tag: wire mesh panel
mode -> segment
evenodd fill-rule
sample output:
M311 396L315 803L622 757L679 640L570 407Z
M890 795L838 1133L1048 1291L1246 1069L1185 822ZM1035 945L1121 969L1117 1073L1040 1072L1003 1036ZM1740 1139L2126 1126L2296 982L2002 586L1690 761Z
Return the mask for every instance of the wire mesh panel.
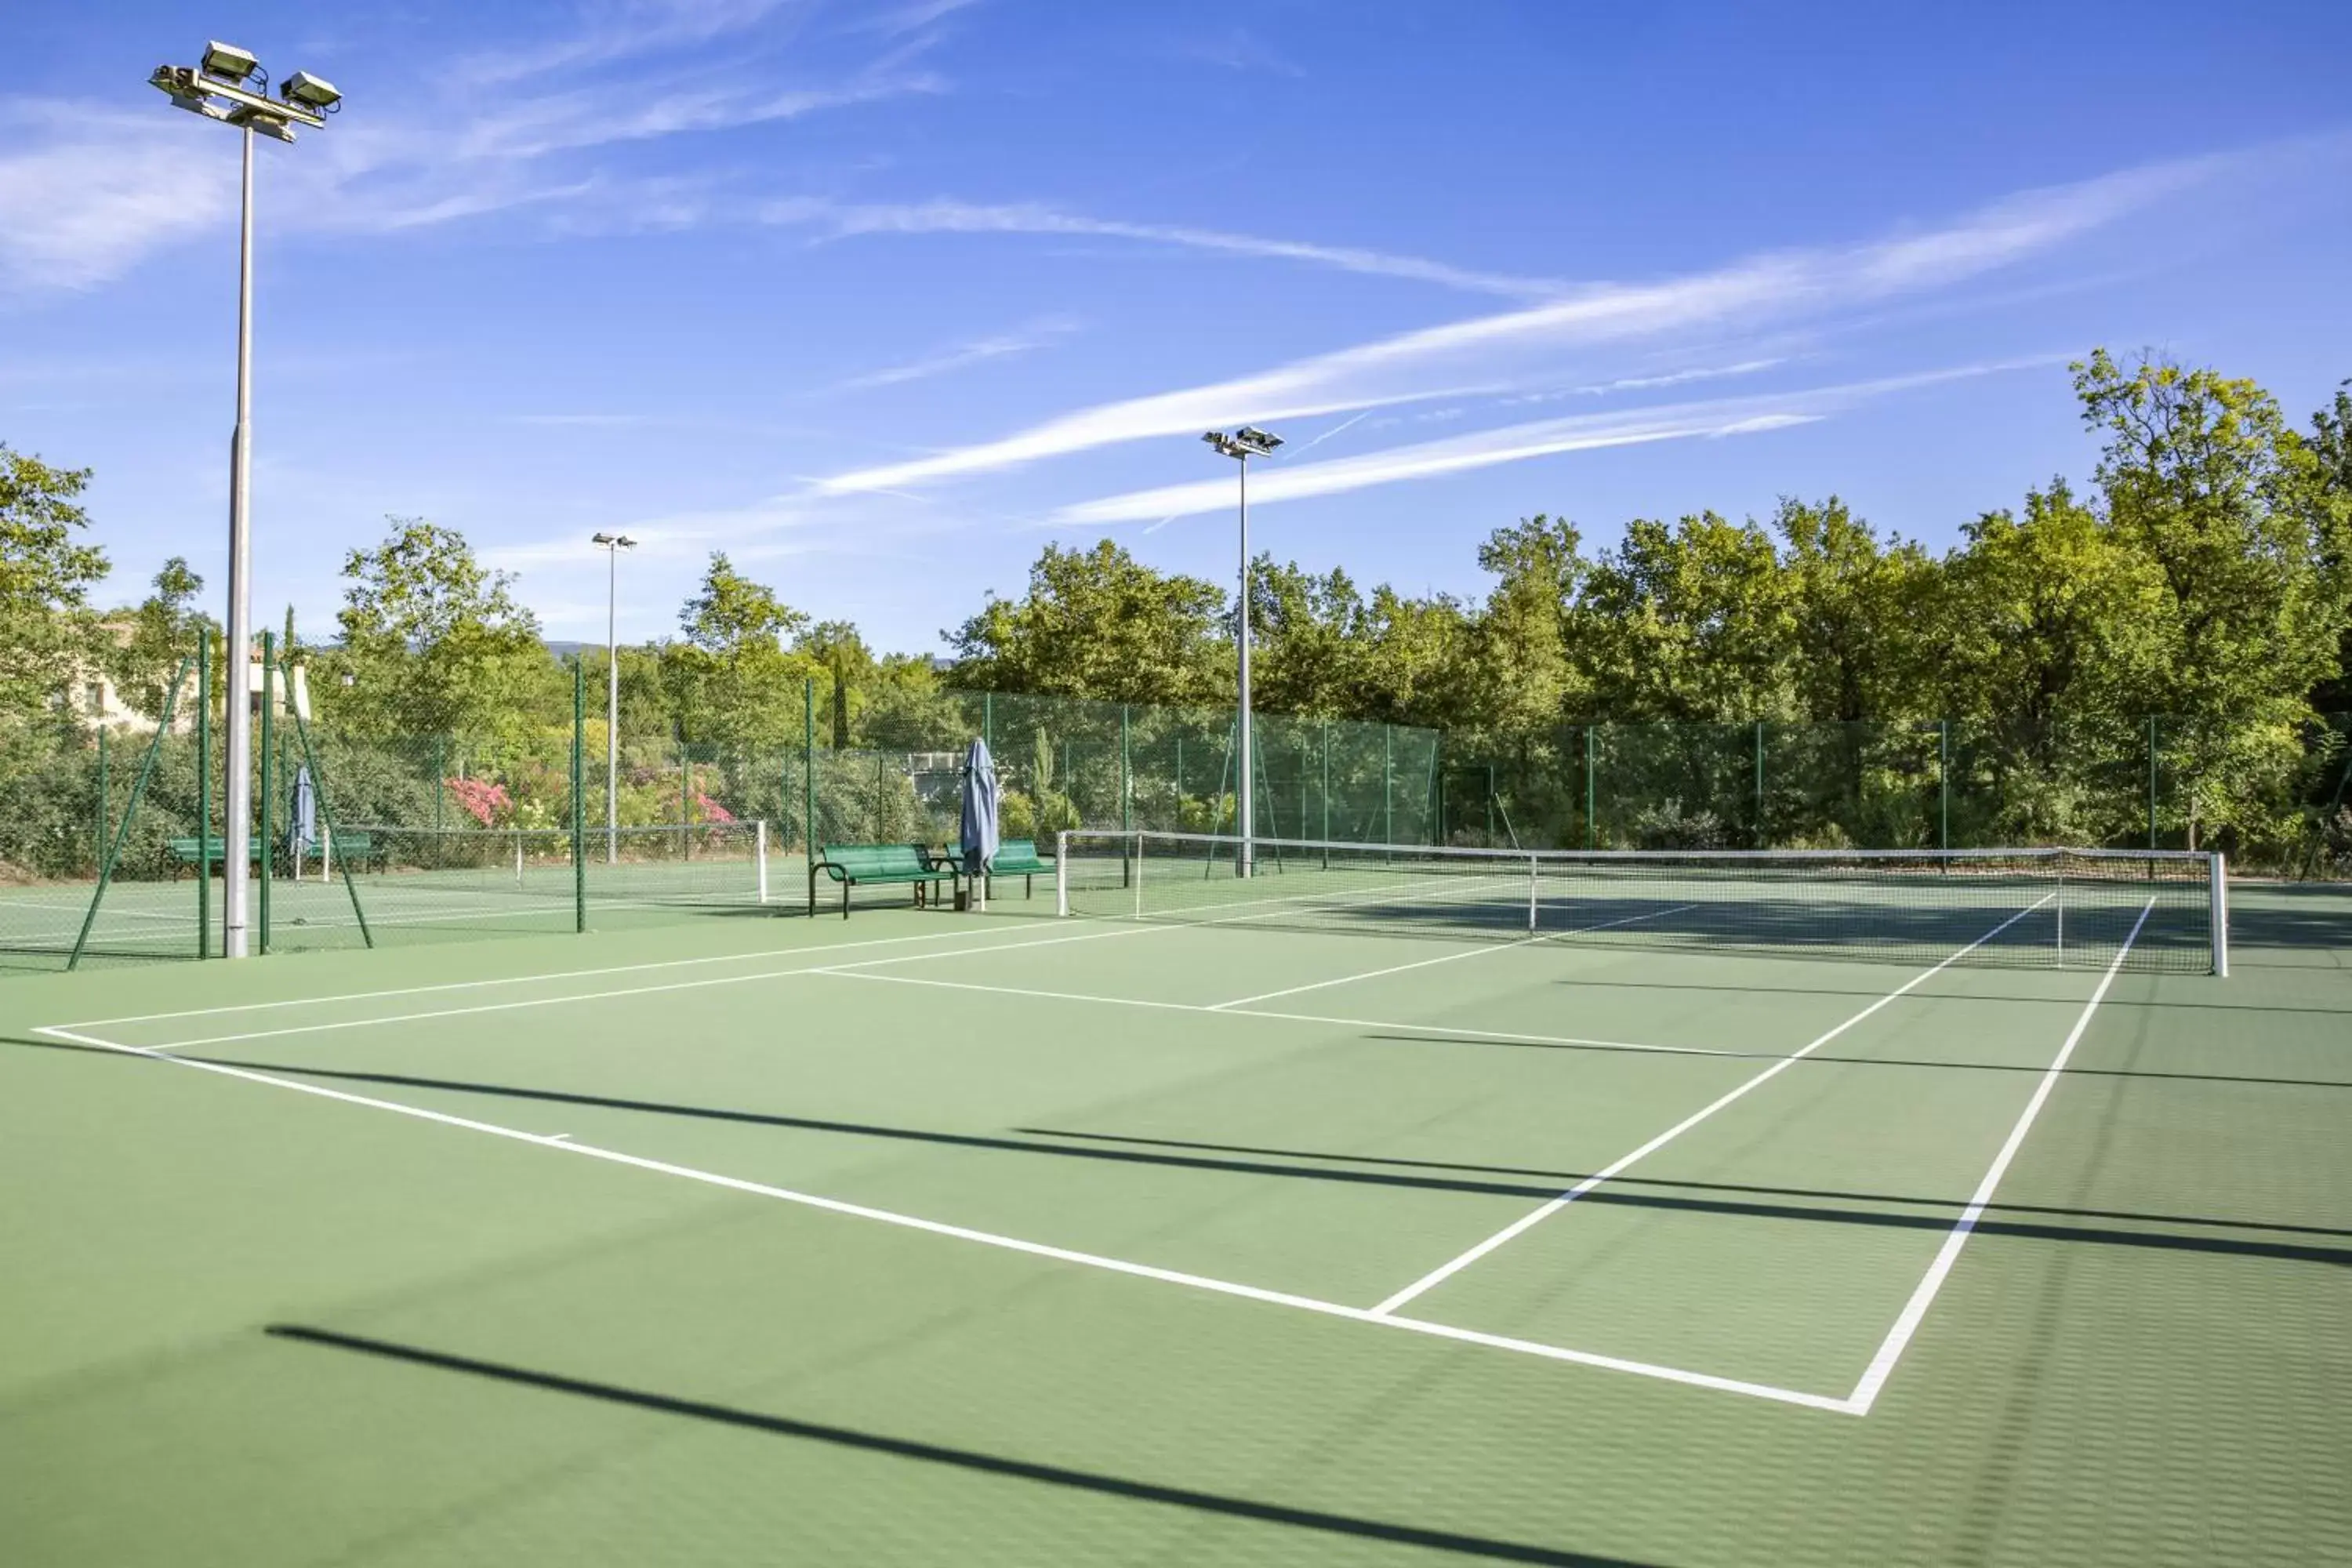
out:
M1535 852L1293 841L1261 846L1256 877L1231 875L1231 840L1171 834L1077 832L1066 837L1065 902L1070 914L1418 936L1623 944L1665 952L1746 950L1902 962L2104 967L2123 952L2128 968L2198 973L2216 961L2211 857L2173 852L2069 850Z

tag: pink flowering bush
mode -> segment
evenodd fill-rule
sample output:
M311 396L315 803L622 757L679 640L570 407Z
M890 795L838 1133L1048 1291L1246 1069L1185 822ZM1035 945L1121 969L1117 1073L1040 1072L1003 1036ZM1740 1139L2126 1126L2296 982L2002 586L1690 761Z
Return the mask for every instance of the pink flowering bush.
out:
M458 806L483 826L488 827L512 815L515 805L503 784L480 779L453 777L444 780L444 787Z
M732 824L738 819L722 805L705 794L696 791L694 797L697 806L695 820L708 824Z

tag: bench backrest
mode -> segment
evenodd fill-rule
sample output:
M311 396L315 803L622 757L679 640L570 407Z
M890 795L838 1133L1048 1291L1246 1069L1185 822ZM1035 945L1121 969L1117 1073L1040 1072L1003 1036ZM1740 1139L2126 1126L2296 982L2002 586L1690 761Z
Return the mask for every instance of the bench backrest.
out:
M910 844L859 845L827 845L822 847L823 862L838 868L845 876L853 880L866 878L922 873L929 868L929 857L921 846Z
M1034 863L1043 864L1038 855L1035 841L1030 838L1011 838L1002 840L992 864L998 867L1013 866Z

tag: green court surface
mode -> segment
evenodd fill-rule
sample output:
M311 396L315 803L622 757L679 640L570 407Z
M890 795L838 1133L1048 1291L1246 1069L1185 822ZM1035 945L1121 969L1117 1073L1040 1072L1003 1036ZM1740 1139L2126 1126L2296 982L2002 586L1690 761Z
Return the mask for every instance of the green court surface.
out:
M1260 920L1053 920L1044 898L981 916L868 908L851 920L799 918L788 877L776 910L625 931L21 978L0 991L0 1561L14 1565L789 1563L2322 1563L2352 1552L2352 890L2240 886L2231 976L1965 959L2003 911L1921 962L1287 928Z

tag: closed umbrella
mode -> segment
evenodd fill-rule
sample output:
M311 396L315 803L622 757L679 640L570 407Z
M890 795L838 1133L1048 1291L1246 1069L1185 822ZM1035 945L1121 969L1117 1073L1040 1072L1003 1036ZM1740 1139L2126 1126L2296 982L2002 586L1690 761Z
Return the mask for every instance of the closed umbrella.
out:
M971 743L963 775L960 846L966 873L979 893L979 907L985 909L985 874L999 847L997 778L992 760L984 741L977 738Z
M317 840L316 792L308 764L299 765L294 783L291 832L293 842L294 874L298 881L301 874L301 857Z

